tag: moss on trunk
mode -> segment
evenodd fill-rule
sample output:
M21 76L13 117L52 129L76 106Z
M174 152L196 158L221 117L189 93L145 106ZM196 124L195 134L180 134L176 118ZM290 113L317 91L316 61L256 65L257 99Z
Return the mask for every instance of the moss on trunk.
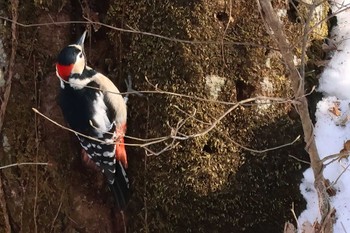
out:
M155 90L155 86L162 90L196 97L233 103L258 96L291 98L289 80L279 54L275 49L258 12L255 1L233 0L231 8L222 1L129 1L125 0L102 2L92 0L82 5L77 1L36 1L20 2L19 16L21 23L41 23L55 21L81 20L84 12L109 25L162 35L166 38L138 33L128 33L101 27L90 35L91 39L86 45L89 64L106 74L123 90L124 80L131 75L136 91ZM133 196L126 212L127 232L277 232L282 230L284 221L294 219L289 210L294 202L296 211L304 206L298 189L303 165L287 156L292 155L307 160L301 141L282 149L257 154L239 145L259 150L277 146L293 141L302 132L299 122L289 117L291 106L264 100L238 107L224 118L209 132L197 137L177 141L175 146L157 156L147 156L144 150L138 147L128 147L130 166L128 170L132 182ZM86 170L80 163L78 144L71 134L34 115L31 108L36 107L52 119L64 124L56 99L59 82L55 77L54 62L59 49L74 40L83 29L83 25L67 24L27 28L19 27L19 48L16 60L16 75L2 135L8 138L10 150L0 156L2 164L30 161L51 162L51 166L43 167L26 166L3 170L8 204L15 232L33 232L36 225L39 232L97 232L124 231L110 215L112 200L100 174ZM129 103L128 135L141 138L152 138L170 135L181 122L180 135L194 135L206 129L233 105L159 93L152 93L141 96L131 95ZM283 17L291 42L299 40L300 24L291 22L287 17ZM155 152L163 150L172 140L149 146ZM285 3L275 3L276 9L287 9ZM10 35L8 27L3 37L8 39ZM130 138L126 143L138 143ZM233 18L228 17L230 11Z

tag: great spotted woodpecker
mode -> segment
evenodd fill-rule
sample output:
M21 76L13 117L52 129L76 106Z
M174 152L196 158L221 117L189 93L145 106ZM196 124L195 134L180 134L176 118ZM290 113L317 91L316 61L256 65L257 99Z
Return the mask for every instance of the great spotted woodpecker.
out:
M87 65L84 49L84 42L86 35L86 30L79 40L74 44L69 45L61 50L58 56L56 66L56 74L60 81L60 98L59 103L65 119L73 130L80 133L75 135L77 136L83 149L83 153L89 157L105 175L116 201L117 206L121 209L125 208L129 195L129 182L124 168L127 168L127 159L124 142L124 134L126 130L127 110L126 104L119 91L112 81L102 74L96 71ZM97 139L98 141L92 139L84 136L85 135Z

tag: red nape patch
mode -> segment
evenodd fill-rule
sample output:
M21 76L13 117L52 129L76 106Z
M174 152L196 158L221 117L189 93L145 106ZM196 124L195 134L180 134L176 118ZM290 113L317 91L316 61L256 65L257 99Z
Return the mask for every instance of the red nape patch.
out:
M63 80L68 81L68 79L71 74L71 72L73 68L73 64L69 65L61 65L57 63L56 65L56 69L58 74Z

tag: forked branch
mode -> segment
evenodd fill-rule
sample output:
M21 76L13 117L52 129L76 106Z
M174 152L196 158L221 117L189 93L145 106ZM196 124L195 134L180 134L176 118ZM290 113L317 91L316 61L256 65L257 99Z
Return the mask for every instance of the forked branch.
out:
M321 215L321 220L320 224L322 227L319 232L333 232L333 222L329 215L332 211L329 201L329 197L326 191L326 187L323 174L323 164L319 156L316 146L313 130L313 126L308 109L308 103L304 93L304 77L301 76L293 62L294 56L291 45L288 41L281 22L273 8L270 0L257 0L259 6L261 11L261 15L266 24L271 31L271 35L276 41L281 53L287 69L289 72L289 76L291 81L294 94L299 103L294 106L299 113L303 129L306 146L305 148L309 155L315 179L314 186L318 193L319 207Z

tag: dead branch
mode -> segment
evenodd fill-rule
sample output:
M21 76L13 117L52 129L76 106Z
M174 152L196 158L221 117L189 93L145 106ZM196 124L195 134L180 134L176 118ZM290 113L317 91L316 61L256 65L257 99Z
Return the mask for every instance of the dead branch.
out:
M287 222L286 224L285 222L284 231L282 232L287 233L295 233L296 231L296 230L293 224L289 222Z
M51 228L50 232L54 232L54 229L55 223L59 215L63 202L63 196L65 192L63 191L61 194L60 201L60 205L59 203L58 209L54 218L51 224Z
M299 162L310 165L310 162L300 159L292 155L287 155L290 157L294 159Z
M9 168L18 166L29 165L36 165L49 166L50 164L51 163L43 162L24 162L20 163L15 163L7 165L5 165L0 167L0 170Z
M320 161L325 164L324 165L324 167L325 167L334 162L334 161L338 161L342 158L348 157L349 155L349 151L343 151L345 152L341 152L336 154L329 155L325 157ZM330 161L331 162L325 163L328 160L332 160Z
M276 41L288 70L290 73L290 77L292 84L292 88L299 102L295 106L300 116L304 134L304 139L306 144L305 148L309 155L315 179L314 185L318 195L321 218L321 225L325 227L319 232L333 232L333 223L328 216L331 210L329 199L324 182L323 169L323 165L321 161L317 150L313 133L313 125L309 115L307 99L304 97L304 86L303 79L300 75L297 68L293 62L293 55L290 44L288 41L283 29L282 25L277 16L271 4L271 0L257 0L263 19L271 30L271 35Z
M81 85L82 87L87 88L105 93L109 93L118 95L141 94L158 94L167 95L188 99L218 104L229 105L236 105L237 103L238 102L222 101L208 98L204 98L192 95L189 95L173 92L163 90L158 87L157 84L155 85L150 82L147 77L145 77L145 81L155 90L146 90L126 92L117 92L106 90L101 90L100 88L89 86ZM295 100L277 97L258 96L254 97L259 99L257 100L270 100L277 104L288 103L296 104L297 102ZM251 104L253 103L246 104L242 104L242 106L263 105L264 103L253 102L255 103ZM303 96L307 96L314 92L315 88L314 86L311 91L308 93ZM57 77L59 80L65 83L69 84L69 81L64 80Z
M231 22L233 21L232 18L232 0L229 0L229 16L226 26L222 35L222 37L221 42L222 40L221 49L222 57L223 61L223 65L226 66L227 66L225 58L225 55L224 44L227 32Z
M300 225L298 221L297 215L296 215L294 207L294 203L292 203L292 206L291 211L296 222L297 223L298 229L300 229Z
M38 196L38 187L39 189L38 180L38 166L36 165L35 168L35 194L33 206L33 212L34 228L34 232L37 233L38 231L37 217L38 213L37 211L38 207L37 208ZM38 118L36 114L34 117L34 119L35 125L34 123L35 129L35 150L36 148L35 161L37 164L38 161L39 151L39 147L40 143L38 129ZM36 74L35 64L34 66L34 72L36 75L34 75L34 79L35 99L35 103L37 107L38 105L38 96L37 81L35 77L36 77L37 73ZM34 58L34 65L35 63L35 56Z
M56 25L79 24L89 24L96 25L112 29L118 31L123 32L143 35L150 36L161 39L179 43L187 44L200 45L221 44L221 41L206 40L208 41L194 40L188 40L169 37L158 34L142 31L134 29L129 26L130 29L121 28L115 27L110 25L95 21L91 21L90 19L86 19L86 21L67 21L49 22L43 23L27 24L18 22L14 22L14 20L6 17L0 16L0 19L2 19L12 23L15 23L20 26L25 28L34 27L48 26L52 25ZM255 47L261 47L272 50L276 50L276 48L266 46L249 42L243 42L225 41L223 45L239 45Z
M250 148L247 147L235 141L226 135L223 136L226 138L234 144L239 147L247 151L249 151L253 153L261 154L272 151L284 148L285 147L291 146L295 144L301 137L299 134L293 141L280 145L273 147L272 147L265 149L258 150Z
M266 100L267 99L277 103L285 102L283 103L290 102L296 104L296 102L292 100L288 100L280 98L272 97L259 96L257 97L249 98L235 103L222 114L212 122L204 123L207 127L200 131L196 133L190 135L186 135L180 132L180 130L188 119L193 119L196 112L190 114L186 114L187 118L179 121L176 126L173 127L169 125L171 131L170 135L155 138L145 139L128 136L124 135L125 138L129 138L144 143L123 143L127 146L139 147L144 149L148 152L148 156L156 156L170 150L178 145L178 141L182 141L198 137L205 135L213 130L227 115L231 113L236 109L241 106L251 105L262 99ZM112 144L116 142L106 142L96 138L80 133L62 125L46 116L35 108L31 108L35 113L46 119L52 123L63 129L71 132L77 135L82 136L91 140L106 144ZM238 146L246 150L257 153L262 153L273 150L279 149L293 144L299 140L300 136L299 135L296 139L291 142L271 148L266 149L262 150L257 150L249 148L241 144L236 142L232 139L228 137L226 138ZM148 147L152 145L163 143L166 145L158 151L154 151ZM170 94L176 94L175 92Z
M343 167L343 170L338 176L335 180L336 181L331 182L333 183L329 185L333 187L334 187L334 186L339 180L346 171L348 171L348 169L350 166L350 164L349 164L345 167L341 166ZM327 188L329 188L328 186Z

